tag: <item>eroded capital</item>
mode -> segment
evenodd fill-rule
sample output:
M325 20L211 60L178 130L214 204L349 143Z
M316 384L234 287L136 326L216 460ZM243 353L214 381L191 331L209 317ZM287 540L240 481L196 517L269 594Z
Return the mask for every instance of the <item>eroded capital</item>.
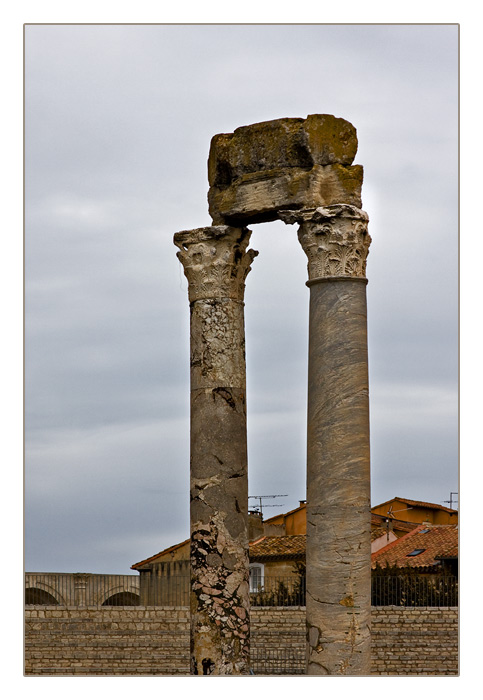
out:
M300 223L298 238L308 258L308 267L309 281L324 278L345 277L366 279L366 264L371 238L368 232L368 224L369 218L366 212L354 206L345 204L336 204L332 206L303 210L280 212L280 218L287 224Z
M258 252L253 250L247 250L251 233L248 229L219 225L178 232L174 236L174 243L179 249L177 256L183 266L188 282L189 302L204 299L229 298L242 301L244 297L245 279Z

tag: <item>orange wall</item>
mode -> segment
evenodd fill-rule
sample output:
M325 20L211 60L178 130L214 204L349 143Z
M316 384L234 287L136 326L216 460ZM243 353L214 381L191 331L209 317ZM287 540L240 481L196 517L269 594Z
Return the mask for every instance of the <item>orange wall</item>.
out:
M305 506L304 506L287 516L285 520L286 530L286 535L295 535L306 534L306 510Z
M379 515L387 516L389 510L392 508L393 517L403 521L417 523L429 522L435 524L458 524L458 513L451 514L445 511L419 506L410 506L401 501L395 499L379 507L372 508L372 512Z
M269 533L269 527L277 525L284 525L286 535L295 535L306 534L306 509L305 504L302 506L287 514L281 514L270 519L266 524L266 529L265 534ZM276 533L280 535L284 533Z
M172 551L164 552L155 557L153 557L149 564L168 562L175 561L182 561L189 560L190 554L190 541L184 543Z

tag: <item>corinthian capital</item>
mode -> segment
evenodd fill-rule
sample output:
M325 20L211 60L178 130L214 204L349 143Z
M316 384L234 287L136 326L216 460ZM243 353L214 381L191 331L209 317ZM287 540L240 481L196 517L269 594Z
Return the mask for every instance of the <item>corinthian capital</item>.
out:
M355 278L365 278L367 257L371 240L367 227L369 218L366 212L351 205L339 204L308 210L280 212L280 218L286 223L300 223L298 235L299 240L308 258L308 267L309 281L320 278L342 277Z
M258 255L257 251L247 249L251 233L248 229L219 225L179 232L174 235L174 243L179 249L177 256L183 265L189 286L188 293L190 302L204 299L227 298L243 301L246 276L250 270L253 259Z

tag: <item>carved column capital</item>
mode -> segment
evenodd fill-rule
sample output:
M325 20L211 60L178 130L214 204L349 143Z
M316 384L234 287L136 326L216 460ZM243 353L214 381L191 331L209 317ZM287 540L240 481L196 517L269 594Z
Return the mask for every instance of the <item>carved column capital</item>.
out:
M179 232L174 235L174 243L179 249L177 256L183 265L189 285L188 293L190 302L206 299L227 298L243 301L246 277L251 268L252 261L258 255L257 251L247 249L251 233L249 229L220 225Z
M338 204L330 206L307 210L280 212L279 216L286 223L300 223L298 235L299 240L308 258L309 283L315 280L326 278L366 278L366 261L371 241L367 226L369 218L366 212L352 205Z
M73 575L74 581L74 601L75 605L85 606L87 601L86 598L86 592L88 581L91 574L77 573Z

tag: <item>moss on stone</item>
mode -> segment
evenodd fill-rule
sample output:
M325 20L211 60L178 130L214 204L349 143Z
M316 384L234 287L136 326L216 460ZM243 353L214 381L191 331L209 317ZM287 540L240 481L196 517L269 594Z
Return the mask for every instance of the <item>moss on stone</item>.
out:
M262 173L269 173L275 169L298 168L309 170L315 165L328 165L337 163L350 166L357 150L357 137L355 128L346 120L330 115L316 115L305 118L286 118L264 122L238 128L231 134L218 134L212 138L208 163L208 177L210 185L225 188L247 174Z

